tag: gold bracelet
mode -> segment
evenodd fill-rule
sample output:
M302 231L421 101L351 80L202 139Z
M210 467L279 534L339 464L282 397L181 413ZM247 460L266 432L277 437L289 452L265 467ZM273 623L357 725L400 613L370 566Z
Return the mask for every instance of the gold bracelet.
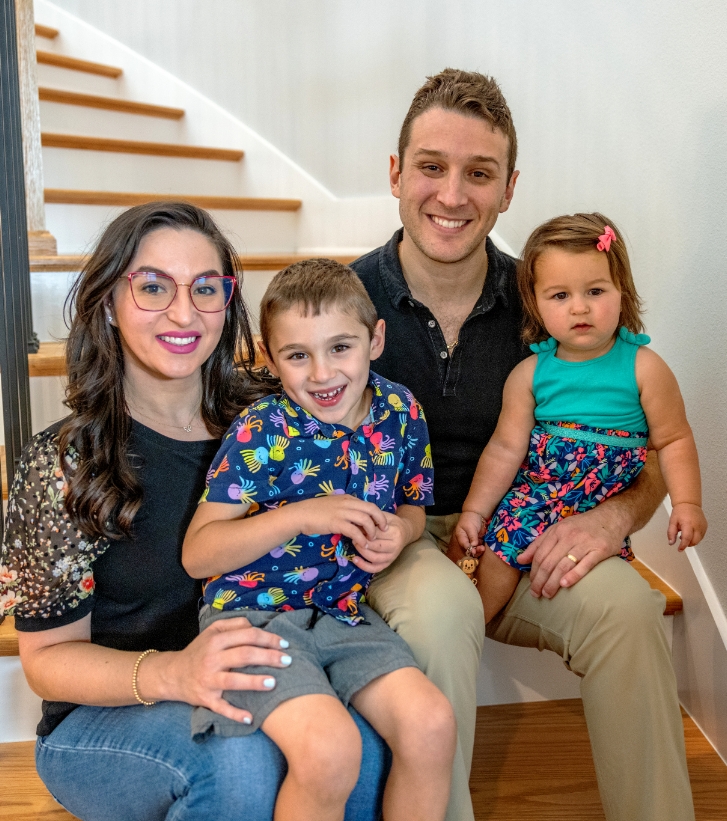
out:
M135 699L141 704L148 707L156 704L156 701L148 701L141 698L138 691L138 684L137 680L139 667L143 659L150 654L157 653L158 651L154 649L148 649L139 655L134 665L132 676L132 688Z

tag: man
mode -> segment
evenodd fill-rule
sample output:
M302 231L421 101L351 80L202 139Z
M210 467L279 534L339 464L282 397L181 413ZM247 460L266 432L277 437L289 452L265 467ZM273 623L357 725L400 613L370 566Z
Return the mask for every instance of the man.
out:
M459 735L447 821L470 821L473 817L468 788L476 708L475 682L485 630L481 601L469 579L444 555L480 454L496 425L505 377L527 353L520 340L520 307L514 281L515 261L498 250L487 236L511 202L518 175L515 166L517 143L510 112L496 82L480 74L446 69L418 90L402 127L397 156L390 157L390 188L399 201L403 227L387 244L352 263L387 326L387 345L377 367L384 376L407 385L424 407L429 426L435 472L435 506L428 510L427 532L371 583L368 600L407 641L425 672L451 700L457 716ZM522 562L533 562L507 606L487 627L487 635L497 641L555 651L582 680L581 690L602 801L607 821L687 821L694 819L675 680L662 623L663 601L618 555L623 539L649 521L665 491L652 457L634 487L590 511L555 524L523 554Z

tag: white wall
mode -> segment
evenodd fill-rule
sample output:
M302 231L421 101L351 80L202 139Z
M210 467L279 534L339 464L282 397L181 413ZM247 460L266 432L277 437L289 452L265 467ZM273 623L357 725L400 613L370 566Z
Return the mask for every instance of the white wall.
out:
M647 322L656 349L669 361L680 381L701 454L710 532L698 552L724 606L727 602L727 521L724 487L727 482L727 446L721 435L727 420L725 255L722 241L727 214L727 62L724 58L727 4L713 0L685 4L674 0L613 0L609 2L454 0L445 6L432 0L362 0L356 3L333 0L217 0L212 4L198 0L56 0L56 4L117 37L222 105L282 151L338 196L385 195L387 159L411 95L426 75L449 65L482 70L499 78L513 111L519 131L521 176L513 207L497 226L507 242L518 249L535 223L558 213L599 209L616 221L629 237L637 283L648 307Z

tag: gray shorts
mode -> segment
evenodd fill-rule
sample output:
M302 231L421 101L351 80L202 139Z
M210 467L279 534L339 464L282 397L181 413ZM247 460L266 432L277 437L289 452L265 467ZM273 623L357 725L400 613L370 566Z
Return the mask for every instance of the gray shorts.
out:
M255 666L240 668L235 672L273 676L277 682L274 689L267 691L225 691L222 696L236 707L250 711L253 720L249 726L232 720L200 706L192 712L192 736L195 741L202 741L213 733L222 736L241 736L254 732L274 709L284 701L303 695L326 694L338 698L346 707L357 692L378 677L401 668L418 666L406 642L393 631L379 615L366 605L359 606L367 622L352 626L325 614L319 614L312 629L308 629L315 612L312 608L280 612L250 610L246 609L219 612L206 605L200 613L200 628L204 629L215 620L245 616L253 626L276 634L288 641L292 664L286 668Z

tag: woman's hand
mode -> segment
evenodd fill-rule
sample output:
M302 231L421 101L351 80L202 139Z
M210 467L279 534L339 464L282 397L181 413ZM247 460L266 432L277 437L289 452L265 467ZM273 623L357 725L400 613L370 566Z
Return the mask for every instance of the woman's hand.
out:
M234 668L256 665L287 667L293 660L284 651L288 644L277 635L252 627L245 617L216 620L183 650L175 653L162 653L145 658L139 668L138 687L141 697L149 700L168 699L182 701L195 706L202 706L231 719L249 724L252 718L249 712L234 707L221 697L224 690L269 690L275 686L275 679L268 675L256 675L233 672Z

